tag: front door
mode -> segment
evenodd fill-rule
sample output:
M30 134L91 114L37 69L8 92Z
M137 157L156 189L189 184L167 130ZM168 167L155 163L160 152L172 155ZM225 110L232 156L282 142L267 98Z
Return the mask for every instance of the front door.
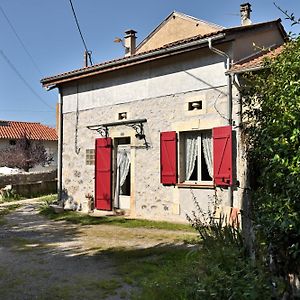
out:
M130 201L131 187L130 189L131 181L130 179L131 175L131 165L130 144L117 144L116 159L116 170L115 183L114 204L115 208L126 209L130 209Z

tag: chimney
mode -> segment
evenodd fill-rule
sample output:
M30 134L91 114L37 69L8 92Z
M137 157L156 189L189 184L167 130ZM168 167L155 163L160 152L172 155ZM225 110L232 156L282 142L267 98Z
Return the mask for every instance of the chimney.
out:
M129 30L125 31L124 43L125 49L125 57L128 57L134 54L135 54L136 46L136 31L131 29L132 30Z
M252 10L251 9L251 4L247 3L243 3L245 4L241 4L240 7L241 24L242 26L251 25L252 23L250 19L250 14Z

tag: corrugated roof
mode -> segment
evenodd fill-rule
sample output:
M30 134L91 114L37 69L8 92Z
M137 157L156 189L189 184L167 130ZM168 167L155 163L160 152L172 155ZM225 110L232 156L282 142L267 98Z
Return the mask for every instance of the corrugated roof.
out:
M56 131L56 129L34 122L28 122L8 121L0 121L0 139L19 139L25 136L32 140L41 140L56 141L58 138Z
M236 63L230 68L229 73L242 73L248 71L259 69L263 67L263 62L264 64L265 59L271 58L271 59L277 56L283 51L284 47L284 45L280 45L270 50L260 51L262 52L257 53L251 57L249 57Z
M121 58L108 61L88 67L82 68L59 74L54 76L44 78L40 81L45 87L61 83L67 81L79 79L83 77L94 75L100 73L114 70L118 68L124 68L129 66L136 62L141 63L146 62L150 60L156 59L162 57L156 54L160 53L163 50L172 50L172 49L185 44L188 48L188 45L194 42L199 41L222 34L226 35L229 34L233 34L250 30L270 25L275 24L279 27L283 34L286 38L286 34L281 24L281 19L277 19L277 20L244 26L233 27L224 29L214 32L203 35L199 35L167 44L162 47L133 55L126 57Z

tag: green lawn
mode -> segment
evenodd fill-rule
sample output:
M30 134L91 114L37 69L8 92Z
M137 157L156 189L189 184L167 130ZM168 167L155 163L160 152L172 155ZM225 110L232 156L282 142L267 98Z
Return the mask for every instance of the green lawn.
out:
M189 225L185 224L174 223L162 221L155 221L140 219L131 219L123 217L117 216L93 216L76 212L71 211L67 211L59 214L55 213L49 206L46 205L41 207L40 212L43 215L53 220L62 220L67 221L73 223L84 225L94 225L101 224L114 225L129 228L136 228L138 227L155 229L174 230L178 230L192 232L196 231Z

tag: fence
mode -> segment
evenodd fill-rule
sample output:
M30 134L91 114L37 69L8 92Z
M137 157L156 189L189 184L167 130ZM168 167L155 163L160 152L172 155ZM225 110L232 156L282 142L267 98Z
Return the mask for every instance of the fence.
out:
M13 190L19 195L26 197L31 197L35 196L48 194L57 192L57 170L53 170L51 171L43 172L25 173L5 175L0 175L0 189L8 185L11 185Z

